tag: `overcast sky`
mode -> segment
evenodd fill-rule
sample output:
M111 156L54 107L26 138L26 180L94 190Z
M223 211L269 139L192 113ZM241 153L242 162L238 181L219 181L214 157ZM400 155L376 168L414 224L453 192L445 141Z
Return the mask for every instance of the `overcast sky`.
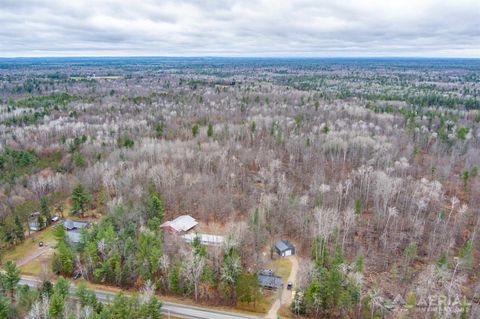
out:
M158 0L0 0L0 56L114 56L145 55L176 56L303 56L309 57L374 56L480 57L480 0L265 0L261 1L245 0L186 0L180 1Z

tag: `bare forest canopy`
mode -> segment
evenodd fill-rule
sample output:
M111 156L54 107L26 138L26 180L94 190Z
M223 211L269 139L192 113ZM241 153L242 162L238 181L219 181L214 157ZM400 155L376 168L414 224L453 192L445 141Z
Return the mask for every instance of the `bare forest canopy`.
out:
M42 58L0 59L0 244L4 254L26 240L32 211L43 211L39 222L48 226L51 215L68 211L81 219L90 213L96 221L91 229L82 233L82 243L73 247L59 230L57 251L51 266L56 274L70 276L80 270L88 281L128 288L148 287L159 292L227 305L258 302L255 274L271 259L270 247L279 239L292 240L301 261L297 286L298 292L289 312L317 318L366 318L396 314L395 298L399 293L409 304L431 295L460 296L464 302L458 314L480 315L475 303L480 296L479 274L480 182L480 59L372 59L146 58ZM220 248L208 251L199 242L191 246L166 236L158 225L181 214L189 214L206 225L220 225L227 242ZM422 319L425 314L414 307L409 313Z

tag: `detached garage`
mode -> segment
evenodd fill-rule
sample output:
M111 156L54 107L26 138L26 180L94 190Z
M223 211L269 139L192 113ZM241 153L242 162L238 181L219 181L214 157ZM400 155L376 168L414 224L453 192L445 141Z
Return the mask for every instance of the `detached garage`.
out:
M295 254L295 248L293 244L287 241L283 240L280 240L282 241L278 241L275 245L275 248L279 256L286 257L286 256L290 256Z

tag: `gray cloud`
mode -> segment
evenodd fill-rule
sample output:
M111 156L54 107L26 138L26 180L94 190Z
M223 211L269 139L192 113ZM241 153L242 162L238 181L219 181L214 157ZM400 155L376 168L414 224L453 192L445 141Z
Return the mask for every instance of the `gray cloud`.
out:
M480 0L366 0L362 1L348 0L332 1L322 0L180 0L126 0L122 1L110 0L0 0L0 56L168 55L279 56L447 56L480 57Z

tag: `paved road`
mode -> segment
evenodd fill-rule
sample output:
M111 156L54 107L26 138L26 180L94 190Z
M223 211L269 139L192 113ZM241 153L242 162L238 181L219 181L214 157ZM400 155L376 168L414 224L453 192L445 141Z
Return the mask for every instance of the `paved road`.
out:
M233 313L210 310L211 309L189 306L167 302L163 302L162 310L168 319L168 315L174 316L179 318L192 319L260 319L260 317L256 317ZM111 302L114 298L115 294L111 292L95 289L94 291L99 301L105 303ZM27 285L31 287L37 287L41 284L40 280L33 277L22 276L19 284ZM72 284L71 292L75 291L76 287Z

